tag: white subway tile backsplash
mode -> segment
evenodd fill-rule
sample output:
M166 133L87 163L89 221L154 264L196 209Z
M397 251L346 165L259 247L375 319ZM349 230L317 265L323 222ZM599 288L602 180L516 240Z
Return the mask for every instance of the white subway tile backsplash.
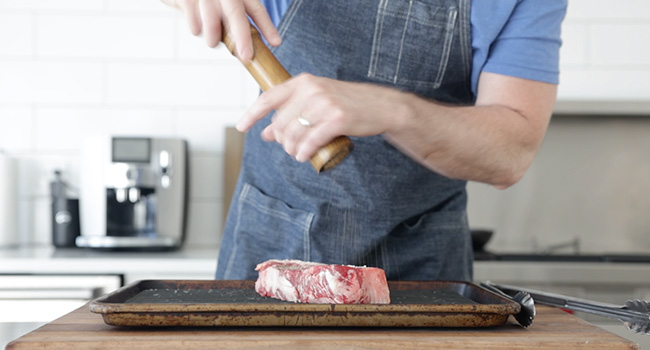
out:
M35 147L38 152L77 152L83 147L85 138L90 137L107 139L111 136L147 136L170 137L175 135L174 127L175 123L172 110L123 109L117 108L86 108L48 107L36 109L35 134Z
M16 240L20 245L25 245L30 243L32 239L34 222L33 211L34 205L32 199L22 198L18 198L17 205L17 231L16 233L18 236Z
M23 155L18 159L17 168L17 174L19 179L18 190L18 194L19 198L30 199L41 197L50 197L49 183L53 178L54 170L60 170L67 181L74 186L79 186L80 157L78 153L70 152L66 154L65 153L45 155L40 154L36 155Z
M181 23L177 27L177 33L179 40L179 45L178 54L179 58L184 60L191 59L208 60L213 62L220 61L227 63L237 62L235 57L229 52L225 45L221 44L214 48L210 48L206 43L202 36L193 36L190 31L186 23L183 19L178 19Z
M37 55L48 57L66 57L70 58L85 57L108 59L118 58L147 59L171 59L174 54L173 40L174 26L174 19L170 17L128 16L78 13L73 15L59 14L43 14L38 16L37 45Z
M74 103L86 104L91 103L100 103L102 99L102 65L97 63L67 62L50 62L5 60L0 66L0 104L43 103L53 103L57 104Z
M83 137L93 132L93 130L101 130L93 115L100 115L100 118L105 116L102 110L86 109L54 108L37 108L35 115L35 150L38 152L78 152L83 146Z
M223 170L223 156L210 155L193 155L190 160L190 200L221 200L223 197L223 181L224 177Z
M560 67L569 66L583 66L589 63L588 61L589 37L589 30L588 26L584 24L568 23L564 23L562 29L562 44L560 54Z
M636 100L647 101L650 97L650 68L645 70L581 69L564 69L560 78L560 83L558 89L558 99L563 100L610 100L614 101L619 100Z
M186 245L191 246L214 247L218 247L221 241L222 233L222 224L223 220L222 216L222 204L217 201L192 200L189 204L188 222L187 227ZM216 264L216 256L215 258L215 266Z
M616 66L637 65L650 67L650 28L650 23L644 24L595 24L591 26L591 48L590 52L591 60L594 65L605 65Z
M106 118L98 118L98 122L102 127L103 135L106 136L116 135L121 136L148 136L167 137L174 136L175 123L172 110L166 109L119 109L115 108L106 110Z
M28 56L32 54L32 45L33 47L32 34L33 18L31 14L6 14L0 13L0 57L5 55L12 56Z
M610 0L570 0L568 8L567 19L574 19L585 20L583 19L598 20L625 19L646 19L650 18L650 3L646 0L626 0L614 2Z
M255 80L250 74L244 74L243 79L242 77L243 85L242 89L244 98L243 102L244 106L248 107L256 100L259 95L261 91L259 84Z
M122 11L144 13L170 14L176 10L164 4L159 0L108 0L107 3L107 9L110 11Z
M0 0L0 9L16 9L39 10L102 10L104 6L104 0Z
M47 245L52 244L52 206L50 198L37 198L32 200L33 216L33 225L30 236L31 242L32 244L43 245Z
M235 125L243 111L243 108L215 108L212 110L177 110L176 132L178 136L184 137L190 140L190 145L193 152L216 154L223 154L224 150L224 139L225 127Z
M31 149L33 136L32 131L32 109L28 107L4 107L0 106L0 148L10 152L23 151Z
M116 64L108 64L108 103L121 105L194 106L239 106L242 100L241 91L241 64L144 64Z

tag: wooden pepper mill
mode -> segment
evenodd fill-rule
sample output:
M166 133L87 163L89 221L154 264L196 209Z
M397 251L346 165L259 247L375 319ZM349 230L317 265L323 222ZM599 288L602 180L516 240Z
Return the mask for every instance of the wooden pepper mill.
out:
M258 31L251 25L251 31L253 43L254 57L248 62L244 63L246 68L264 91L282 83L290 78L290 75L260 38ZM310 161L315 170L319 172L333 168L341 162L349 153L353 146L351 140L346 136L339 136L317 151ZM231 53L236 57L235 43L228 28L223 26L223 41Z

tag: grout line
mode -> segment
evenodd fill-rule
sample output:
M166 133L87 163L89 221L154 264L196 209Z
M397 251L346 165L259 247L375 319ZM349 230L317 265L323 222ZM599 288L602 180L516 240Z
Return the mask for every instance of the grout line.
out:
M0 13L5 14L23 14L36 11L45 15L62 16L118 16L144 18L142 17L151 18L155 17L160 18L168 18L179 17L179 14L175 13L174 9L157 11L147 10L110 10L110 8L102 6L102 8L92 9L75 9L71 8L67 9L63 8L56 9L46 8L4 8L0 6ZM164 6L162 2L160 6Z
M643 24L647 25L650 18L630 17L608 18L601 17L599 18L568 18L562 23L569 24L588 24L592 23L609 25L616 24L625 25L632 24L634 25Z

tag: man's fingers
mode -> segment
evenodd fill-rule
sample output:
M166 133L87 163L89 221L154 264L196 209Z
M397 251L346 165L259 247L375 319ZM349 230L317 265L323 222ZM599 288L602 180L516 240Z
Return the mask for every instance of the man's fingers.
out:
M264 6L257 0L160 0L166 5L180 9L184 14L190 30L193 35L203 34L205 40L208 46L216 47L222 39L222 23L226 26L231 34L236 46L236 55L244 62L251 60L254 55L250 29L249 16L258 28L263 37L272 45L276 46L281 43L281 39Z
M241 1L224 1L222 4L223 16L227 21L228 28L235 42L237 55L241 61L246 62L251 60L253 56L253 52L250 26L244 5Z
M268 13L265 7L257 0L246 0L244 3L246 11L260 31L263 37L273 46L278 46L281 42L281 38Z
M208 46L214 48L221 42L221 14L219 5L214 2L214 0L199 0L200 15L202 22L203 28L202 30L204 38Z
M176 2L175 0L162 0L160 1L166 5L177 8L180 8Z
M294 93L291 87L286 85L288 83L283 83L268 90L262 93L248 109L244 113L236 126L237 130L242 131L246 131L252 127L255 123L264 117L273 110L278 110L279 114L281 114L281 108Z
M201 34L202 28L201 18L200 18L198 2L197 0L160 0L165 4L176 8L181 10L185 16L187 24L191 33L195 36Z

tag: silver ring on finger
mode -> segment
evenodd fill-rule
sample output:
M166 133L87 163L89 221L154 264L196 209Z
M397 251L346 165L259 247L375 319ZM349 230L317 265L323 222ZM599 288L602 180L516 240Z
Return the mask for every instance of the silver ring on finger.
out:
M303 126L307 128L310 128L312 125L310 121L305 118L301 115L301 116L297 118L298 122Z

